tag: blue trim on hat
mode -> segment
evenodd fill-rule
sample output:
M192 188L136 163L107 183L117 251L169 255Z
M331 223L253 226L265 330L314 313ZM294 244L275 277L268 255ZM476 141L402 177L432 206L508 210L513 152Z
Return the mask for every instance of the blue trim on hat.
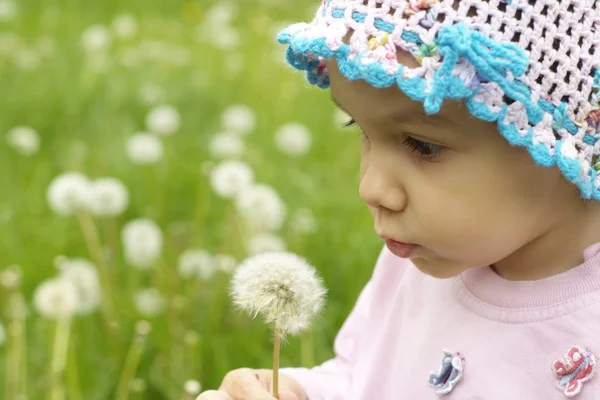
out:
M349 80L363 79L376 88L390 87L395 84L411 99L423 102L427 114L438 113L444 99L464 99L471 114L482 120L497 123L498 129L511 145L525 147L537 164L548 167L556 165L567 179L578 186L582 197L600 200L600 190L594 184L597 173L593 167L588 175L582 175L582 167L578 159L569 159L562 154L563 140L558 139L552 152L543 143L533 143L533 127L529 126L527 134L521 135L516 125L503 123L509 107L503 102L500 112L494 112L485 103L474 100L481 86L470 87L460 78L451 74L455 65L461 59L466 59L474 66L481 77L498 84L507 97L520 102L524 105L531 126L541 122L545 113L553 116L553 127L556 131L563 129L574 135L580 128L566 116L566 103L555 106L543 99L533 102L530 88L517 79L508 80L508 71L516 79L527 71L529 60L524 50L511 43L499 43L461 23L442 28L435 39L439 53L443 55L442 65L435 73L430 92L426 93L427 81L422 77L404 78L404 68L401 64L396 74L391 76L379 62L364 64L360 61L368 49L349 60L350 47L343 43L335 52L327 47L325 38L308 38L302 35L303 31L290 35L288 30L283 30L277 38L280 43L289 45L287 56L288 62L297 69L306 71L307 81L324 89L329 88L329 77L319 71L319 57L327 59L335 58L341 73ZM402 38L415 42L418 36L415 32L402 32ZM589 144L594 144L598 139L586 134L583 140ZM364 14L352 13L353 20L364 20ZM333 10L335 18L343 18L343 10ZM600 74L596 74L596 80L600 85ZM390 24L379 19L378 24Z

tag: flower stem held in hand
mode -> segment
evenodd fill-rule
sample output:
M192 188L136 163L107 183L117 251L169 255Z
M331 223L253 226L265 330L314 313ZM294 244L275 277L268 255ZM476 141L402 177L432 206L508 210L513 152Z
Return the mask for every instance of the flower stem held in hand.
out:
M274 341L273 364L273 380L272 378L273 386L272 393L275 398L279 399L279 375L280 353L280 334L278 329L275 329L274 334Z

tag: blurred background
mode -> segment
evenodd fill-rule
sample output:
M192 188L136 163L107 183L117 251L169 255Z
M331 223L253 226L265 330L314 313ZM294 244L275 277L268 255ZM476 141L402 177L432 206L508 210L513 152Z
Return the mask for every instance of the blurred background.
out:
M336 112L327 92L309 86L302 75L285 65L284 48L275 42L277 32L291 22L311 20L318 0L175 1L145 0L62 1L0 0L0 331L0 398L10 400L41 399L194 399L200 390L216 388L227 371L238 367L271 368L272 341L269 329L260 319L252 320L231 307L228 283L238 264L250 255L272 250L288 250L304 257L317 268L329 291L326 309L308 332L290 339L282 349L282 366L313 366L333 356L332 341L370 275L381 244L373 232L370 216L358 197L359 133L342 126L348 117Z

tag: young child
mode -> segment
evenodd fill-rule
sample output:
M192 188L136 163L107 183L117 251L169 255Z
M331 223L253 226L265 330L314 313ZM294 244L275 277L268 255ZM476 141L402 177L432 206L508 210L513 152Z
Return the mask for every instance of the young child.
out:
M593 0L325 0L312 23L293 25L280 34L279 42L289 45L287 58L294 67L306 71L309 82L330 90L333 99L363 131L360 194L373 215L375 232L387 243L376 264L375 271L335 342L336 358L312 369L283 369L281 400L418 400L443 398L465 400L555 400L562 399L599 400L600 314L600 150L600 3ZM229 373L219 391L206 392L199 399L267 400L269 396L269 371L244 369Z

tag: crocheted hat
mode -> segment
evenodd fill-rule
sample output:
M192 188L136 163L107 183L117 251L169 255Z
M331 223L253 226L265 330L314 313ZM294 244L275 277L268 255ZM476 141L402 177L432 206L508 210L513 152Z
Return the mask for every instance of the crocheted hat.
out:
M438 112L444 99L464 99L471 113L482 120L495 121L501 134L513 145L526 147L537 164L545 166L558 166L568 180L576 184L584 198L600 200L600 71L600 3L593 0L324 0L313 22L295 24L282 31L277 39L280 43L288 45L287 60L294 68L305 70L308 82L326 89L330 84L324 60L335 57L343 75L350 80L362 79L375 87L397 86L413 100L422 101L428 115ZM398 49L410 52L419 64L419 68L409 68L397 62L396 53Z

